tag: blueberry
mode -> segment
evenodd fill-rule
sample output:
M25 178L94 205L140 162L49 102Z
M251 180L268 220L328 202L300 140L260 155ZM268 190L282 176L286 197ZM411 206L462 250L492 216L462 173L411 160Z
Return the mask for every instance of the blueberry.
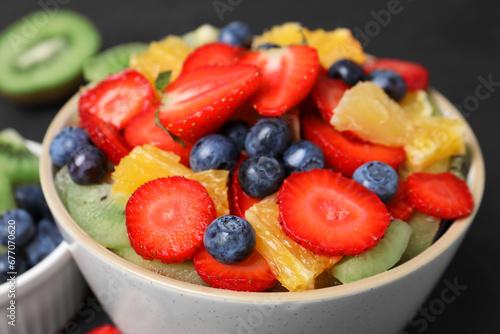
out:
M239 217L230 215L225 215L217 218L206 228L204 235L204 245L208 253L216 260L221 263L230 265L240 263L248 259L254 250L256 245L256 237L255 230L249 222Z
M52 218L52 215L49 209L42 191L40 185L23 184L14 186L14 195L18 208L22 208L28 211L31 215L34 220L38 220L43 217L46 218Z
M9 240L15 242L16 247L21 247L28 243L34 236L36 232L36 227L30 214L25 209L13 209L3 213L0 217L0 244L7 246Z
M53 220L47 219L42 219L38 222L37 227L37 229L38 233L42 233L49 236L51 238L55 245L57 245L62 242L63 239L61 234L57 226Z
M364 164L357 168L353 175L353 179L360 184L377 195L385 204L394 197L398 189L398 176L395 170L390 166L384 163L377 161L373 161Z
M289 173L293 173L298 172L309 171L315 169L324 169L324 155L321 149L315 144L307 140L299 140L291 145L285 152L283 156L283 161L285 169Z
M34 266L48 256L57 246L57 244L52 237L44 231L39 228L38 227L36 236L23 248L23 252L30 266Z
M248 134L250 127L245 121L241 120L232 120L225 123L220 130L220 134L231 139L236 146L237 150L240 152L244 150L244 146L247 133Z
M236 21L230 23L221 29L220 33L218 37L218 41L224 43L229 44L235 46L240 46L244 47L249 46L253 38L253 34L249 25L242 22Z
M366 79L369 81L371 81L381 87L390 97L399 102L403 99L406 93L407 89L406 83L401 76L397 73L391 70L374 70L370 72Z
M14 275L7 273L12 272L16 272L15 276L17 277L28 269L28 266L26 261L23 257L19 256L11 256L9 257L8 253L5 253L0 256L0 284L5 282Z
M50 145L49 152L51 158L54 165L61 167L67 164L68 161L72 154L81 146L86 145L90 143L90 139L86 131L81 128L77 127L66 127L57 134L53 139Z
M277 117L271 118L261 118L250 130L245 141L245 148L249 156L256 155L266 155L276 157L280 157L285 151L291 143L291 131L289 125L283 118Z
M364 72L362 67L356 63L348 59L340 59L331 66L328 72L328 76L332 78L337 78L341 80L348 85L353 86L364 78Z
M71 157L68 162L68 173L71 179L76 183L82 185L98 184L106 175L108 168L108 160L106 154L98 148L92 145L86 145L79 148Z
M256 198L263 198L272 194L278 190L283 182L285 177L285 169L281 162L272 157L260 155L255 155L247 158L241 165L238 172L238 180L241 187L249 196Z
M234 143L228 138L219 134L212 134L201 138L196 142L191 151L190 156L190 163L191 169L195 172L212 169L219 169L232 170L236 164L238 157L238 152Z
M255 49L266 50L276 48L280 48L281 46L277 44L269 43L265 43L260 45Z

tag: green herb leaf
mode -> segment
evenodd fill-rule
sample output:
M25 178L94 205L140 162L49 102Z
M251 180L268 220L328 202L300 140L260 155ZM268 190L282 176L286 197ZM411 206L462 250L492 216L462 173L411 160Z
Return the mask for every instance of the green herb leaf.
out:
M167 86L170 80L171 76L171 71L160 72L155 82L155 86L158 91L163 92Z
M166 133L170 136L171 136L173 140L180 144L184 147L186 147L186 145L181 139L174 135L169 132L161 123L159 119L159 108L158 108L155 113L155 125L159 127Z

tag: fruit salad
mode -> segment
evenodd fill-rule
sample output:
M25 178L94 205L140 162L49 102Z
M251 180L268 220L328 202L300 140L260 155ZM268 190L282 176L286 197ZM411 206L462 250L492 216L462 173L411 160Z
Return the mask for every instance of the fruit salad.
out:
M50 155L56 168L55 183L61 199L74 220L97 242L130 262L160 274L196 284L240 291L301 291L350 283L388 270L415 257L432 244L454 220L469 215L475 206L466 181L470 160L465 138L466 125L462 119L443 116L429 92L429 73L422 65L406 60L368 57L348 29L311 30L296 23L280 24L255 37L246 23L234 22L220 29L205 25L183 36L169 36L146 47L117 46L86 62L91 84L81 89L77 123L62 130L51 142Z

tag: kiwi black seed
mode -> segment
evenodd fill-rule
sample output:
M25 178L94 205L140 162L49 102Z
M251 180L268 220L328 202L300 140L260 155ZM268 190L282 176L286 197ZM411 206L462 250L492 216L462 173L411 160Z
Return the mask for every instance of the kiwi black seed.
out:
M30 14L5 29L0 35L0 94L12 100L23 104L34 105L53 103L73 93L81 82L81 72L83 61L97 52L100 44L100 35L93 23L83 16L75 12L64 10L41 11Z

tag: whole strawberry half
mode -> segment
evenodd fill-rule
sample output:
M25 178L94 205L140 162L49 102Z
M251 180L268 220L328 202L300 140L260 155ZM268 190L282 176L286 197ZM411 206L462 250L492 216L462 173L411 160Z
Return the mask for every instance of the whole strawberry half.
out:
M301 118L302 134L304 139L312 141L322 149L325 156L325 164L346 176L351 177L355 170L360 166L368 162L377 160L385 163L397 170L399 166L403 161L405 157L405 152L403 148L397 147L390 147L382 145L359 141L334 129L330 124L326 122L315 113L304 113Z
M121 332L116 328L108 324L101 326L92 330L89 332L86 333L88 334L121 334Z
M250 97L249 102L260 114L267 116L277 116L296 106L308 95L317 79L319 67L319 58L316 50L306 45L290 45L292 46L255 51L247 53L240 57L239 63L244 64L253 64L262 69L263 73L262 83L258 90Z
M206 228L216 217L215 206L206 189L197 181L178 176L160 178L147 182L136 190L129 199L126 206L126 225L132 248L140 255L146 259L159 259L167 263L179 263L191 258L194 254L203 244L203 235Z
M472 212L474 205L474 201L466 182L460 179L450 172L436 174L426 173L414 173L409 176L407 180L407 191L408 197L415 209L435 217L446 219L454 219L464 217L468 215Z
M195 269L202 279L213 287L218 288L239 291L263 291L272 287L276 284L276 279L269 265L261 254L254 250L251 256L246 260L241 263L229 265L218 262L208 253L204 247L195 254L193 258Z
M185 146L174 140L172 136L159 127L155 122L155 114L160 104L155 104L146 111L134 117L127 125L124 130L123 135L126 141L131 148L148 144L155 146L163 150L172 152L180 156L181 161L184 165L189 166L189 157L191 149L194 144L193 142L184 141Z
M186 59L183 65L182 72L188 72L201 67L209 65L232 65L238 60L238 56L246 51L245 48L234 46L225 43L215 42L213 43L209 43L199 47L192 52Z
M131 69L127 69L116 74L112 74L93 88L83 92L79 101L79 109L95 115L105 122L109 123L119 129L121 129L136 115L148 109L154 98L154 92L149 82L143 75L136 71Z
M207 134L217 131L228 119L248 98L259 87L261 79L260 69L252 65L243 65L238 64L225 66L207 66L181 74L175 81L166 88L162 98L162 104L159 109L159 118L162 125L172 134L183 139L194 141Z
M311 171L295 173L285 180L279 191L278 198L282 228L287 235L305 248L317 253L328 256L353 255L361 253L373 247L383 236L390 221L390 216L383 202L373 193L353 180L331 171L315 169Z

